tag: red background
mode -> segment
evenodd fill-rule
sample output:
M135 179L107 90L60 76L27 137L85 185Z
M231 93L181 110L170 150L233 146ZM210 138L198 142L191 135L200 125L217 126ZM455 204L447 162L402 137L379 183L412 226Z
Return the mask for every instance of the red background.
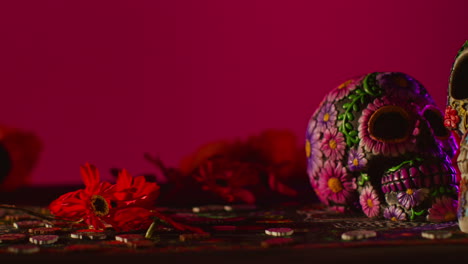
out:
M135 174L153 171L153 167L142 158L145 151L158 155L170 165L175 166L181 158L205 142L225 138L242 138L269 128L285 128L293 130L298 136L300 145L309 118L327 91L350 77L374 71L401 71L411 75L423 83L441 108L445 107L447 85L451 66L457 51L468 37L467 0L440 1L370 1L335 0L331 1L213 0L183 1L73 1L52 0L48 1L1 1L0 6L0 85L2 92L0 123L36 132L44 144L44 150L32 177L32 184L67 184L80 183L79 166L86 162L94 163L101 170L104 179L112 179L108 171L110 167L125 167Z

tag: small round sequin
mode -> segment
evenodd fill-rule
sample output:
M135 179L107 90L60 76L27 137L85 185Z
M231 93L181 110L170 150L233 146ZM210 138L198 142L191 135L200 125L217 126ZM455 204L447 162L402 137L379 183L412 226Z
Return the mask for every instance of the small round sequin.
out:
M376 235L378 234L374 231L370 230L352 230L354 231L349 231L342 233L341 238L344 240L358 240L370 238L378 236Z
M421 236L424 238L431 239L446 239L451 237L453 233L447 230L427 230L421 232Z
M59 237L60 236L54 235L39 235L35 236L31 236L29 239L30 242L34 244L43 245L48 244L52 244L58 241Z
M276 236L289 236L293 234L294 232L294 230L290 228L268 228L270 229L266 229L265 232L267 235Z

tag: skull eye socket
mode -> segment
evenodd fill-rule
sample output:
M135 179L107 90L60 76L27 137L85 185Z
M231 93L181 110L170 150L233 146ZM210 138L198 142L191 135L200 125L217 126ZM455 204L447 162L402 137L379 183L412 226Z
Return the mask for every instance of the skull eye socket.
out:
M456 100L463 100L468 98L468 90L465 88L468 87L468 50L464 50L466 51L460 55L455 62L454 65L449 86L449 91L451 96Z
M428 122L433 131L434 135L439 138L446 138L450 135L448 130L444 125L443 117L441 113L435 109L431 107L425 109L423 115L424 117Z
M409 136L411 131L410 129L411 125L410 121L410 117L406 110L398 106L385 106L380 108L376 111L373 114L370 118L368 124L369 133L372 138L379 141L389 143L397 143L405 141Z

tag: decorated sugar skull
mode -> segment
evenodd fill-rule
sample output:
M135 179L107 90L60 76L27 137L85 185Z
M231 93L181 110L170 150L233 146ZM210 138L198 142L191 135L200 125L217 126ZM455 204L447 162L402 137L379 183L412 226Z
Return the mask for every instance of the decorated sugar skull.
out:
M448 129L453 130L459 141L460 149L457 158L457 165L461 175L459 195L459 201L457 213L459 227L463 232L468 233L468 136L467 132L468 124L468 88L468 41L466 41L458 53L453 64L449 80L449 84L447 98L447 106L445 112L444 124Z
M468 42L467 40L458 53L453 64L450 76L449 83L447 101L447 106L445 112L444 124L447 128L456 132L457 136L461 137L467 132L468 124L468 47Z
M455 172L451 160L458 146L452 135L445 127L442 113L424 87L417 81L404 73L394 72L376 72L347 81L328 93L311 118L307 128L305 144L310 182L320 200L331 208L341 212L352 211L361 211L369 217L381 217L391 220L411 220L448 221L456 219L456 214L458 187Z

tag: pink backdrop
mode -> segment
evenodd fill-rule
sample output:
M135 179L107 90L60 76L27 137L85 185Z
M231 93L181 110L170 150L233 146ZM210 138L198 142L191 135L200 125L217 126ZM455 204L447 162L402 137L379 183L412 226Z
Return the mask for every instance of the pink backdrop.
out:
M32 184L68 184L81 183L78 166L88 161L101 168L104 179L112 179L108 171L110 167L125 167L135 174L155 171L143 158L144 151L154 153L173 166L185 155L207 141L225 138L245 137L268 128L289 128L302 139L309 118L326 92L349 77L374 71L400 71L410 74L424 84L441 108L445 106L446 89L451 65L457 51L468 37L467 0L440 1L412 1L402 0L386 1L364 0L300 1L245 0L227 1L216 0L178 1L91 1L1 1L0 6L0 86L3 91L0 122L36 132L44 143L44 150L33 176Z

